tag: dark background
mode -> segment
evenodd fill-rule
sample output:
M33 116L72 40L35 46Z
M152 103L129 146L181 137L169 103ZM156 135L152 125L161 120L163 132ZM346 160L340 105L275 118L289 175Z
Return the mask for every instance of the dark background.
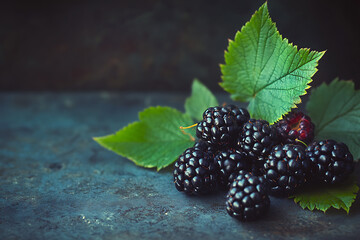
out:
M264 2L263 0L238 1L220 1L125 0L116 2L104 1L12 1L2 3L0 13L0 90L75 90L188 91L193 78L197 77L214 91L222 91L218 84L221 75L219 65L224 62L223 55L229 38L233 39L234 35ZM342 79L353 79L359 88L360 72L360 52L359 1L291 1L269 0L268 4L271 17L276 23L281 34L300 47L306 47L316 50L328 50L319 65L319 71L314 77L313 87L323 81L329 81L338 76Z

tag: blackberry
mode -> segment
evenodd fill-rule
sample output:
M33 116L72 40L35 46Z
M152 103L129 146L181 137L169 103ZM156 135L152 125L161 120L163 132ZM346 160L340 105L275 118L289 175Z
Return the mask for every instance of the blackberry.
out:
M228 149L221 151L219 151L214 160L217 167L219 171L219 183L223 188L228 187L233 180L237 177L239 171L242 170L248 170L250 166L250 162L245 153L242 152L233 148L228 148Z
M227 199L226 203L227 211L229 215L238 219L242 221L247 221L254 220L258 218L262 215L266 213L269 208L270 203L264 178L252 175L252 174L245 171L240 171L238 177L234 180L230 186L230 189L227 195Z
M278 145L274 147L271 153L268 157L264 165L265 177L269 186L270 194L283 197L292 194L297 188L301 187L304 183L308 181L311 166L309 161L306 156L304 147L300 145L287 144L285 145Z
M233 105L225 107L211 107L206 110L203 114L203 120L197 124L196 133L197 137L213 145L221 147L223 146L234 145L237 135L243 123L247 120L249 116L248 112L244 109L240 109Z
M276 129L272 126L270 126L268 122L264 120L259 120L251 119L244 124L241 132L238 139L237 143L238 147L248 154L248 156L260 161L263 161L270 152L273 146L278 144L280 140L277 134Z
M281 141L284 143L296 143L297 138L308 145L314 138L314 132L315 126L312 122L310 117L299 111L293 111L287 115L280 121L274 124L278 132L281 137Z
M180 155L178 159L175 163L175 168L173 173L175 185L178 191L183 191L188 194L204 194L209 193L216 190L217 186L217 171L212 157L205 151L197 147L193 147L185 150L185 152Z
M310 159L312 166L312 173L315 178L319 181L325 183L330 183L332 184L340 182L347 178L352 172L354 169L354 164L353 157L348 148L344 143L339 143L333 140L322 140L324 141L314 142L306 148L306 156Z

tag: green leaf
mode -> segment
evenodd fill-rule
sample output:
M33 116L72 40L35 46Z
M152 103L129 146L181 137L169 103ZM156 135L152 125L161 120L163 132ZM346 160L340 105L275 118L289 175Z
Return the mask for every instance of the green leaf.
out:
M239 32L236 33L234 41L229 40L229 45L225 55L225 64L221 66L222 76L223 82L219 84L230 93L233 100L246 101L250 101L248 109L252 117L264 119L272 123L279 119L284 114L288 112L299 103L301 102L300 96L306 94L306 89L310 87L311 77L315 74L319 59L323 56L325 52L310 51L309 49L301 49L299 50L280 35L275 25L270 18L266 2L259 9Z
M336 185L319 186L317 187L312 186L304 189L290 198L294 198L295 203L297 203L304 209L308 208L311 211L315 209L325 212L330 208L333 207L337 209L344 209L348 214L352 204L355 200L359 188L356 184L356 181L349 179L349 180L340 184Z
M218 102L216 98L208 88L199 81L196 78L193 82L192 87L192 92L190 97L186 99L185 106L186 113L195 119L199 121L202 119L202 115L205 110L210 107L219 105L218 104Z
M189 116L169 107L151 107L139 113L139 121L130 124L114 134L102 137L93 138L94 140L107 149L128 158L136 164L140 166L150 168L155 167L159 170L171 164L186 148L191 147L194 143L193 139L188 135L183 134L179 127L193 124L193 120ZM194 136L194 130L190 129L187 133Z
M317 139L333 139L347 144L355 159L360 159L360 90L355 91L353 81L339 81L337 78L328 85L324 83L320 86L312 91L307 106L306 105L308 113L315 125L315 134Z

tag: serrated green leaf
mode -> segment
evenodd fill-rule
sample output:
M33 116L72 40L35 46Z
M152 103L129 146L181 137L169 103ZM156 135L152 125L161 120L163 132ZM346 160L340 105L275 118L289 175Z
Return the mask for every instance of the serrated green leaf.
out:
M315 134L317 139L333 139L347 144L355 159L360 159L360 90L355 91L353 81L339 81L337 78L328 85L324 83L317 88L312 90L307 106L306 105L308 113L315 125Z
M210 107L217 106L218 102L216 98L208 88L195 78L192 85L192 91L191 96L186 99L185 104L185 109L186 113L195 119L199 121L202 119L202 115L205 110Z
M168 107L150 107L139 113L139 121L128 125L114 134L102 137L98 137L94 138L99 144L109 150L128 158L136 164L140 166L150 168L155 167L159 170L169 165L187 148L192 146L194 142L189 135L183 134L179 127L193 124L191 117L172 108ZM186 132L195 137L193 128Z
M349 180L340 184L335 185L319 186L315 187L313 186L305 188L300 192L290 197L294 199L295 203L297 203L304 209L314 210L314 209L326 212L329 208L333 207L336 209L344 209L348 214L352 204L355 200L359 188L356 184L356 180L349 179Z
M275 25L270 18L267 6L265 2L252 17L250 21L236 34L234 41L230 41L227 51L225 53L225 64L221 66L222 76L223 82L219 84L230 93L233 100L246 101L250 101L248 109L252 117L264 119L272 123L279 119L284 114L288 112L299 103L301 102L300 96L306 94L306 89L310 87L311 77L315 74L319 59L324 55L324 52L311 51L308 49L301 49L299 50L279 34Z

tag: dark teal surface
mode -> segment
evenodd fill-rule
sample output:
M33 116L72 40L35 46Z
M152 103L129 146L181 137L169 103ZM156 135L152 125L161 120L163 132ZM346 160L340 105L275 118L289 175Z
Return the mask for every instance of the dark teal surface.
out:
M185 96L170 94L73 93L54 94L47 93L0 93L0 239L191 239L359 239L360 231L360 204L357 200L348 216L344 211L312 212L303 210L291 200L271 198L271 205L269 214L259 221L247 223L238 222L226 214L223 192L207 197L189 197L177 191L173 184L171 167L159 172L138 167L126 159L104 149L91 139L95 136L100 136L114 132L129 123L137 120L137 112L151 105L167 105L181 109Z

